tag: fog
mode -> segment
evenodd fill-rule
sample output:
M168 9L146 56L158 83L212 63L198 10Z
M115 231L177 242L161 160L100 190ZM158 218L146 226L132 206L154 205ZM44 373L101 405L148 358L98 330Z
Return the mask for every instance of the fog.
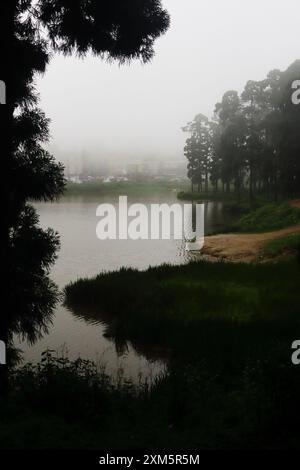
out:
M104 62L97 58L89 56L83 60L75 57L66 58L61 55L54 56L44 76L37 79L37 86L41 100L40 105L51 120L51 150L58 159L65 161L80 155L103 160L110 159L136 160L146 158L184 159L183 148L186 136L180 129L199 112L211 117L216 102L220 100L224 92L230 89L241 91L249 79L258 80L264 78L269 71L275 68L283 69L300 56L298 39L299 33L300 3L296 0L254 0L250 3L232 0L164 0L163 3L171 15L171 29L155 43L156 55L150 64L145 65L135 62L128 66L121 66Z

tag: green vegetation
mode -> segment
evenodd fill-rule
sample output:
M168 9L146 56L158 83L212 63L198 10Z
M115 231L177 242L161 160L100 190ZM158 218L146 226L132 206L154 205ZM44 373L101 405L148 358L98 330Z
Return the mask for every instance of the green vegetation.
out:
M219 355L223 368L219 374L207 364L205 356L192 364L170 365L168 372L150 383L134 383L123 379L121 374L115 381L110 378L92 362L81 360L71 362L64 358L56 358L48 352L44 353L41 362L37 365L27 364L10 375L10 390L7 396L1 398L0 419L0 448L24 448L121 449L140 449L147 448L155 450L170 448L198 449L225 448L288 448L299 447L299 405L300 383L296 367L291 365L288 351L280 345L275 345L261 361L247 360L237 374L228 374L227 356L222 348ZM210 349L219 349L218 337Z
M0 419L0 448L23 448L140 449L148 448L156 451L168 448L181 449L296 448L300 445L299 432L300 417L299 408L300 382L297 368L290 363L289 345L275 344L271 347L270 342L264 347L265 356L259 360L249 359L243 362L238 372L233 375L226 351L219 342L220 334L211 344L210 350L219 350L220 367L208 365L206 355L191 363L169 365L169 372L150 383L133 384L120 376L114 381L106 375L104 370L89 361L79 360L71 362L64 358L56 358L48 352L44 353L41 362L37 365L28 364L11 374L9 395L1 398Z
M117 345L130 339L136 348L151 356L152 348L167 360L169 370L151 383L134 383L119 376L114 380L89 361L70 361L45 354L41 363L36 366L29 364L15 371L10 380L11 390L0 412L0 444L7 447L138 448L246 448L290 448L299 446L300 411L299 406L300 381L297 368L291 364L291 344L297 338L300 325L299 317L300 293L299 289L300 267L294 260L286 263L251 265L196 262L180 267L164 266L141 272L123 269L119 272L103 274L92 280L81 280L66 287L66 303L77 315L104 321L107 325L107 334L115 339Z
M257 233L261 232L274 231L298 224L300 224L300 209L291 206L287 203L277 204L274 203L265 205L245 215L235 224L234 229L239 232Z
M173 350L184 354L195 349L206 355L216 354L210 344L208 331L217 333L214 342L219 340L219 345L227 341L233 352L233 345L237 343L240 359L242 354L241 341L243 333L252 332L255 325L260 325L255 330L257 337L253 344L256 349L259 336L266 335L279 325L279 333L282 333L282 324L296 319L299 312L300 292L298 288L300 277L299 266L295 263L287 263L262 265L254 265L202 262L189 263L183 266L163 266L151 268L142 272L131 269L122 269L116 272L99 274L95 279L82 279L68 285L65 289L67 306L76 314L86 318L103 319L107 324L107 335L121 341L130 340L139 347L147 345ZM281 312L287 312L283 317Z
M264 249L265 254L273 257L285 254L289 254L292 255L296 253L300 252L300 233L292 233L292 234L269 241L265 244Z
M251 210L255 210L263 206L263 205L270 204L272 201L265 197L256 198L251 201L250 202L245 192L238 202L234 193L222 193L214 191L209 192L185 191L179 191L177 194L177 199L185 201L196 201L200 202L207 201L215 201L222 202L224 210L232 212L232 213L241 214L249 213Z
M149 386L146 382L133 385L130 381L125 381L120 370L117 379L113 380L105 373L104 367L98 366L91 361L79 359L73 362L64 357L55 357L52 351L45 351L42 355L41 362L36 365L29 363L11 372L9 394L5 397L1 397L0 422L0 448L96 448L115 448L132 447L136 443L142 428L140 423L139 432L133 427L129 430L130 424L147 404Z
M105 183L101 182L87 182L79 184L69 182L67 185L66 195L95 195L118 194L136 196L148 194L153 196L156 192L171 191L180 191L186 189L188 183L175 181L159 181L143 180L141 181L129 181Z

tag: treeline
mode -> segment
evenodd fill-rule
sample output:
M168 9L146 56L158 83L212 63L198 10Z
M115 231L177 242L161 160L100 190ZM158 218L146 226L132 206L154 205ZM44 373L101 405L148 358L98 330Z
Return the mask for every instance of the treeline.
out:
M191 182L192 190L207 192L211 184L215 192L222 191L226 193L234 191L238 200L246 190L251 200L260 193L276 200L280 197L293 197L300 194L300 106L299 102L300 90L300 60L296 60L286 71L272 70L263 81L248 81L241 95L234 91L226 91L221 102L216 104L213 119L209 120L206 116L200 114L182 129L190 134L184 149L185 155L188 160L188 176Z

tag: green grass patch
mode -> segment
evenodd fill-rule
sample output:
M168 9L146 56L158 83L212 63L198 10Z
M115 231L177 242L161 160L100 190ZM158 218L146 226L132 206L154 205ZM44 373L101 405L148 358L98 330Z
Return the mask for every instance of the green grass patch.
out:
M157 452L166 448L179 449L291 449L300 447L300 407L299 403L300 385L299 374L292 364L283 344L269 345L268 353L258 360L250 358L242 365L239 374L230 374L226 355L222 361L222 367L219 372L207 363L206 357L200 357L192 362L174 362L169 365L169 371L152 381L135 383L119 375L115 381L93 362L81 359L70 361L64 357L56 357L48 351L43 354L41 362L35 365L29 364L10 372L8 395L1 397L0 418L0 449L150 449ZM210 348L219 348L217 340Z
M272 240L266 243L264 247L264 253L268 256L274 257L279 256L285 254L292 254L290 255L297 254L300 250L300 233L294 233L289 235Z
M89 321L102 320L107 324L107 335L117 340L118 344L129 340L138 347L153 346L173 350L178 356L201 351L205 354L210 350L209 343L219 341L219 345L227 345L234 356L249 347L256 345L260 336L272 337L275 329L280 337L291 324L300 320L300 292L298 288L300 280L300 271L297 262L274 264L254 265L198 262L194 262L183 266L163 266L152 268L142 272L131 269L123 269L117 272L102 274L93 279L82 279L65 287L66 304L75 314ZM211 359L215 353L210 352ZM247 341L248 334L252 339ZM253 335L258 337L253 341Z
M255 233L279 230L293 225L300 224L300 209L293 207L286 203L276 204L274 203L265 205L243 216L234 226L235 231L247 233Z

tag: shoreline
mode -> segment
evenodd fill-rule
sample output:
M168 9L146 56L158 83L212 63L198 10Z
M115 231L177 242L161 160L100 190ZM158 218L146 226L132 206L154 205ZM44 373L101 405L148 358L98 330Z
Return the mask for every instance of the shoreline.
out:
M262 253L264 244L269 241L295 233L300 233L300 224L286 228L280 230L268 232L243 234L233 233L213 235L205 237L204 246L201 251L201 255L205 255L213 261L244 262L256 262L266 260ZM299 208L300 201L296 203Z

